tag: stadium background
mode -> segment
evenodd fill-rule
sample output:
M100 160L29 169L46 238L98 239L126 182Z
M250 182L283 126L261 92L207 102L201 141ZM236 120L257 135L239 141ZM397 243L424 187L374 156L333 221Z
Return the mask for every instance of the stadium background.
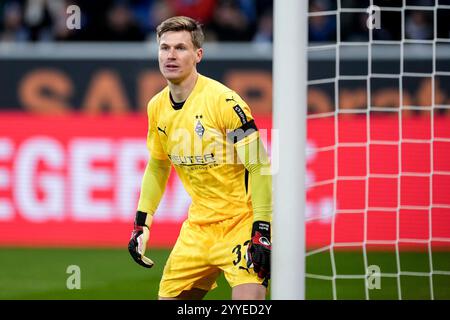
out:
M44 1L41 19L32 19L31 1L3 1L0 6L1 26L0 33L0 255L0 299L155 299L163 266L185 217L190 199L173 173L152 227L149 256L156 261L155 269L145 270L134 264L126 249L132 226L141 178L147 157L145 142L147 126L145 109L147 100L164 86L157 64L153 30L158 21L171 14L200 12L207 31L206 57L199 67L201 73L221 81L241 94L251 107L269 151L272 143L279 143L271 130L272 97L271 20L271 1L100 1L93 5L86 1L72 1L81 7L81 31L69 31L60 24L68 16L65 12L56 14L49 1ZM339 113L337 133L333 117L311 118L308 122L308 153L307 184L316 186L308 189L306 212L306 243L309 250L339 243L359 243L347 250L336 250L334 257L339 273L364 275L362 247L365 214L367 218L367 241L395 241L397 237L416 240L400 245L403 271L430 272L427 239L450 237L450 181L447 175L435 176L430 188L430 167L442 172L450 172L450 142L433 142L434 162L430 163L430 143L414 144L403 143L400 161L397 145L371 145L368 162L364 145L371 140L397 142L401 139L429 140L433 137L450 138L450 82L446 76L437 77L437 85L432 93L431 76L403 78L403 106L422 106L417 110L401 110L401 132L398 112L370 112L370 134L365 114ZM317 115L338 111L367 109L367 80L340 80L339 85L339 107L335 105L334 84L309 85L308 114ZM371 106L399 110L399 80L371 79ZM308 79L335 77L335 53L310 56ZM336 22L331 15L323 21L310 20L310 40L312 44L336 41ZM395 245L370 246L368 259L391 273L397 273ZM354 48L341 56L340 70L349 75L367 75L367 55ZM342 41L367 41L367 33L359 22L368 15L359 13L342 19L341 36ZM374 72L399 74L401 61L398 48L381 47L380 59L373 64ZM431 74L433 62L428 50L424 47L405 58L405 69L411 72ZM402 277L403 298L429 298L428 280L422 277ZM336 176L365 176L369 164L371 172L387 175L399 174L399 160L403 170L423 174L412 178L370 180L366 191L365 180L335 181ZM435 241L431 245L434 270L450 270L449 242ZM330 252L307 258L307 273L331 275ZM338 285L338 298L364 298L364 280L352 279ZM308 280L306 298L332 299L330 281ZM374 292L371 298L398 299L395 279L383 278L382 290ZM375 36L387 41L399 39L394 16L384 20L383 31ZM81 290L69 290L66 286L69 265L78 265L81 271ZM450 299L449 276L436 277L435 298ZM365 211L366 193L370 207L396 209L399 202L406 207L432 207L428 210ZM211 299L228 299L230 291L222 277L219 288L207 295ZM333 146L338 138L339 143L362 144L357 147L341 147L337 149L340 161L335 167L334 148L324 152L313 151ZM439 70L450 71L450 55L444 51L435 57ZM333 9L334 1L309 1L312 12ZM333 183L337 183L336 202L339 210L351 210L355 214L333 216ZM411 37L429 37L426 16L422 28L411 26ZM442 19L438 29L441 38L449 38L450 24ZM228 16L239 17L240 24L226 24ZM432 94L437 105L446 106L431 111ZM194 6L199 3L210 11L204 12ZM433 208L433 202L448 206ZM429 213L433 221L430 235ZM431 1L416 1L428 6Z

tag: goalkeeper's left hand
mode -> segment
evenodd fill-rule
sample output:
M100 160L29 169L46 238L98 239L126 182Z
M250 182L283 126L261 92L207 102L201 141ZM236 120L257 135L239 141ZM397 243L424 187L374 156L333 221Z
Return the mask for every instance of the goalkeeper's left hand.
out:
M136 216L136 220L134 224L134 228L132 232L128 247L129 252L133 259L140 265L147 268L151 268L154 264L152 260L145 256L146 248L150 233L149 226L145 224L147 214L138 211Z
M252 235L251 240L248 246L247 253L247 266L249 269L253 263L254 270L258 275L258 277L266 280L270 279L270 264L271 248L270 223L263 221L254 221L252 229Z

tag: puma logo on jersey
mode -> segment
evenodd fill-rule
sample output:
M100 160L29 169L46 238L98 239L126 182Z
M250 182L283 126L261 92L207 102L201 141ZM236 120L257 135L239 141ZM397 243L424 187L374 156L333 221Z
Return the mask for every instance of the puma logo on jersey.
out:
M234 99L233 95L231 98L226 98L226 102L230 102L233 101L237 103Z
M164 130L159 127L157 127L158 131L160 131L166 135L167 136L168 136L165 130L166 130L166 126L165 125Z

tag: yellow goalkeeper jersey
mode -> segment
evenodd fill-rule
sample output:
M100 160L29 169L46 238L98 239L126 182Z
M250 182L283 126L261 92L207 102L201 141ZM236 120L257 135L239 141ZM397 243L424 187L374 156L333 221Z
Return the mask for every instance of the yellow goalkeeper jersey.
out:
M195 87L183 105L174 103L167 87L151 99L148 105L148 113L149 125L147 144L151 157L161 160L169 158L192 201L189 209L188 218L192 223L205 224L217 222L243 214L252 212L251 197L249 186L249 175L243 164L237 158L235 146L247 144L260 137L248 106L235 92L218 82L199 74Z

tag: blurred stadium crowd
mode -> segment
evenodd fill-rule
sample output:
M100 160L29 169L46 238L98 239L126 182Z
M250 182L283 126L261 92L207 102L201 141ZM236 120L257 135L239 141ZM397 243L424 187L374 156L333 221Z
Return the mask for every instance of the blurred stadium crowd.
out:
M272 12L273 0L94 0L6 0L0 2L0 15L1 19L0 34L0 41L143 41L153 39L155 32L155 27L162 21L171 16L178 15L190 16L200 21L205 26L205 36L207 41L253 41L272 42ZM73 4L79 6L81 13L81 30L69 30L66 26L67 15L66 10L68 6Z
M204 24L207 41L233 41L272 42L273 18L273 0L95 0L5 0L0 2L0 41L144 41L153 39L155 27L163 20L174 15L186 15L196 18ZM368 34L366 24L368 16L365 10L370 4L370 0L339 0L341 8L360 8L362 12L353 12L341 13L341 41L368 41ZM309 36L311 42L336 41L336 14L332 12L337 9L337 0L310 0L310 12L330 11L330 14L311 17ZM405 16L405 37L411 39L431 39L433 35L433 11L407 10ZM382 28L374 33L374 40L401 40L401 12L390 11L382 15ZM78 5L81 10L81 30L70 30L66 27L67 7L72 4ZM450 0L407 0L407 6L432 6L437 2L443 5L450 5ZM447 39L450 35L450 19L442 19L438 29L439 37ZM397 7L402 6L403 0L373 0L374 4L383 7ZM446 10L437 14L449 14Z
M341 41L358 42L365 42L369 40L369 34L367 26L368 14L367 9L371 4L371 0L311 0L309 8L309 12L320 12L337 10L337 2L339 1L341 10L340 19L341 31L340 38ZM437 5L444 6L450 6L450 0L406 0L405 5L410 8L405 9L404 28L404 36L406 39L423 40L431 40L434 36L434 14L433 10L424 10L420 7L428 7ZM373 40L390 41L398 41L402 40L402 14L400 10L395 10L403 7L404 0L373 0L372 5L380 7L382 14L380 14L381 22L380 28L374 30L373 36ZM336 14L331 14L316 16L312 16L309 21L309 33L310 41L316 42L325 41L336 42ZM437 38L450 38L450 9L437 9ZM345 11L345 9L362 9L356 12ZM374 14L373 10L370 14Z

